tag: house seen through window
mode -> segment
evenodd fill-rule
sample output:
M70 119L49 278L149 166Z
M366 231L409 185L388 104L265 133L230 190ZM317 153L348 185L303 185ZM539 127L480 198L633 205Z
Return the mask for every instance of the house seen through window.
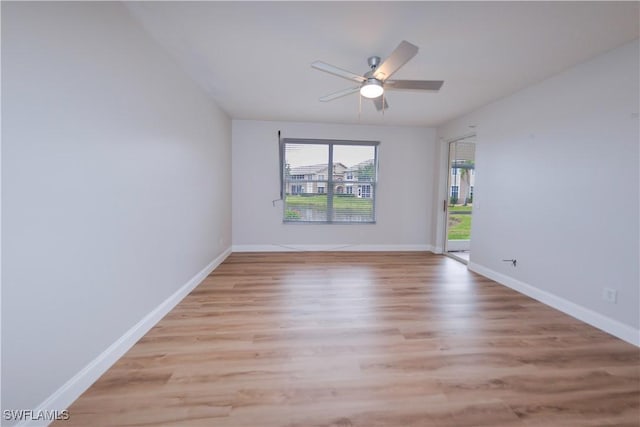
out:
M375 200L377 180L377 141L345 141L323 140L284 139L281 145L281 161L284 207L284 222L313 223L375 223Z

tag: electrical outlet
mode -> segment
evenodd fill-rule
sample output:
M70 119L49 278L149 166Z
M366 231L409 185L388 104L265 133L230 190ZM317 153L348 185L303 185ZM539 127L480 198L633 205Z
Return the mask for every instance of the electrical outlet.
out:
M602 291L602 299L610 303L615 304L617 303L617 290L610 288L605 287Z

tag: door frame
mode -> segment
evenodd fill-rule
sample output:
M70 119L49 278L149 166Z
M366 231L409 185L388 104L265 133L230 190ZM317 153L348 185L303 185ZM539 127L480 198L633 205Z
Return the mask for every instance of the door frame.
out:
M447 252L448 234L448 215L450 179L450 150L451 144L469 139L472 139L474 144L476 144L477 138L476 130L456 137L441 140L441 170L444 172L440 174L440 179L444 183L440 185L441 189L438 212L439 226L437 228L438 241L436 243L436 252L441 253L466 264L468 263L465 259L458 257L451 253Z

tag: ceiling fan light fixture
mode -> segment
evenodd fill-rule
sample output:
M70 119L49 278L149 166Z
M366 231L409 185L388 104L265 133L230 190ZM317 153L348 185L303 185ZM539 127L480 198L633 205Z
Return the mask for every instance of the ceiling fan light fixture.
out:
M378 97L382 95L384 91L382 84L380 81L374 78L368 78L363 84L360 89L360 94L364 97L373 99Z

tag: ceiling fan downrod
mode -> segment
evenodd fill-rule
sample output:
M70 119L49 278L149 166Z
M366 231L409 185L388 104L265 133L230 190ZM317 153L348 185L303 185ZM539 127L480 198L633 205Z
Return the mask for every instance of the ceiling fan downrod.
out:
M381 62L381 58L377 56L370 56L367 61L370 68L372 71L376 69L380 63Z

